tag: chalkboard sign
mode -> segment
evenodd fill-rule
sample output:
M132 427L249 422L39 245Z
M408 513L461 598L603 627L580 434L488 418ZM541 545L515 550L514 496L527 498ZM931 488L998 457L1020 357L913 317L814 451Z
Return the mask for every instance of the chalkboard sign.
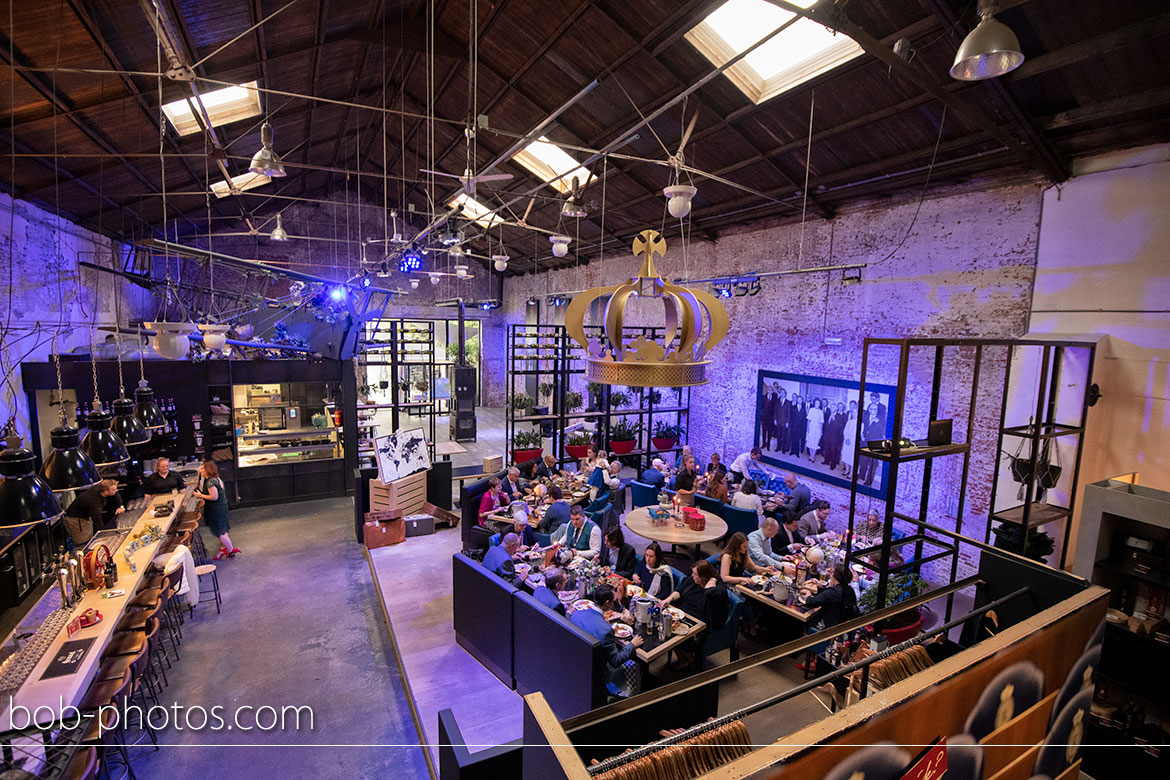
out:
M74 673L78 668L86 656L95 639L89 638L85 639L68 641L63 644L40 679L46 679L58 677Z

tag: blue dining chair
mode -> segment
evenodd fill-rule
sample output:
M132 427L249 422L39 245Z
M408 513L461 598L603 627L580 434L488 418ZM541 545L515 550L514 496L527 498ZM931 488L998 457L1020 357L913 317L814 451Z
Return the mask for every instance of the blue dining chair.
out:
M632 501L632 505L634 509L646 506L653 506L658 504L658 492L653 486L637 481L631 481L630 486Z

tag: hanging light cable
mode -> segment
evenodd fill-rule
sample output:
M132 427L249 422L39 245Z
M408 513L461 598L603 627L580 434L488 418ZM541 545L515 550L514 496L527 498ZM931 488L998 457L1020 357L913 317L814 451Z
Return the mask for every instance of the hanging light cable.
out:
M54 493L87 488L99 482L101 478L96 465L88 455L79 448L80 432L78 428L70 424L65 412L65 403L57 338L55 333L52 345L52 354L56 372L60 425L50 432L52 450L46 458L41 471L41 475Z
M94 341L94 321L91 322L89 328L90 359L94 394L90 412L86 416L87 433L81 443L81 449L98 467L118 465L129 461L129 454L124 443L118 435L111 430L113 416L104 410L101 403L98 384L96 345ZM95 299L94 312L95 321L97 314L97 303Z
M114 414L111 429L123 442L127 447L144 444L150 440L152 435L135 413L135 402L125 397L123 368L121 354L120 331L121 325L119 297L116 282L113 287L115 302L115 328L114 332L119 388L119 397L112 403Z

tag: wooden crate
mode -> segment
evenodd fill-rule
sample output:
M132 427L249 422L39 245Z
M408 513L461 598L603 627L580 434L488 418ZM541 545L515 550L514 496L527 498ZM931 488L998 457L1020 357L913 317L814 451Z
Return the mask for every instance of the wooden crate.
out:
M426 500L426 487L427 471L422 471L384 485L374 480L369 482L371 512L390 511L397 511L404 515L420 512Z
M483 457L483 471L490 475L502 470L504 466L504 459L502 455L495 456Z

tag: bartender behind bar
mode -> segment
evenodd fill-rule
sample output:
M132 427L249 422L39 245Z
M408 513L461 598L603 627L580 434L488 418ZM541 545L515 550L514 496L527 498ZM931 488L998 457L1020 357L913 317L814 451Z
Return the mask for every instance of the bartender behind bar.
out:
M171 470L169 458L161 457L156 460L154 472L143 481L142 486L145 494L164 494L183 490L185 486L185 481L179 473Z
M115 517L124 511L123 502L117 491L118 483L112 479L105 479L79 494L66 510L64 521L72 542L79 547L87 543L97 530L113 527Z

